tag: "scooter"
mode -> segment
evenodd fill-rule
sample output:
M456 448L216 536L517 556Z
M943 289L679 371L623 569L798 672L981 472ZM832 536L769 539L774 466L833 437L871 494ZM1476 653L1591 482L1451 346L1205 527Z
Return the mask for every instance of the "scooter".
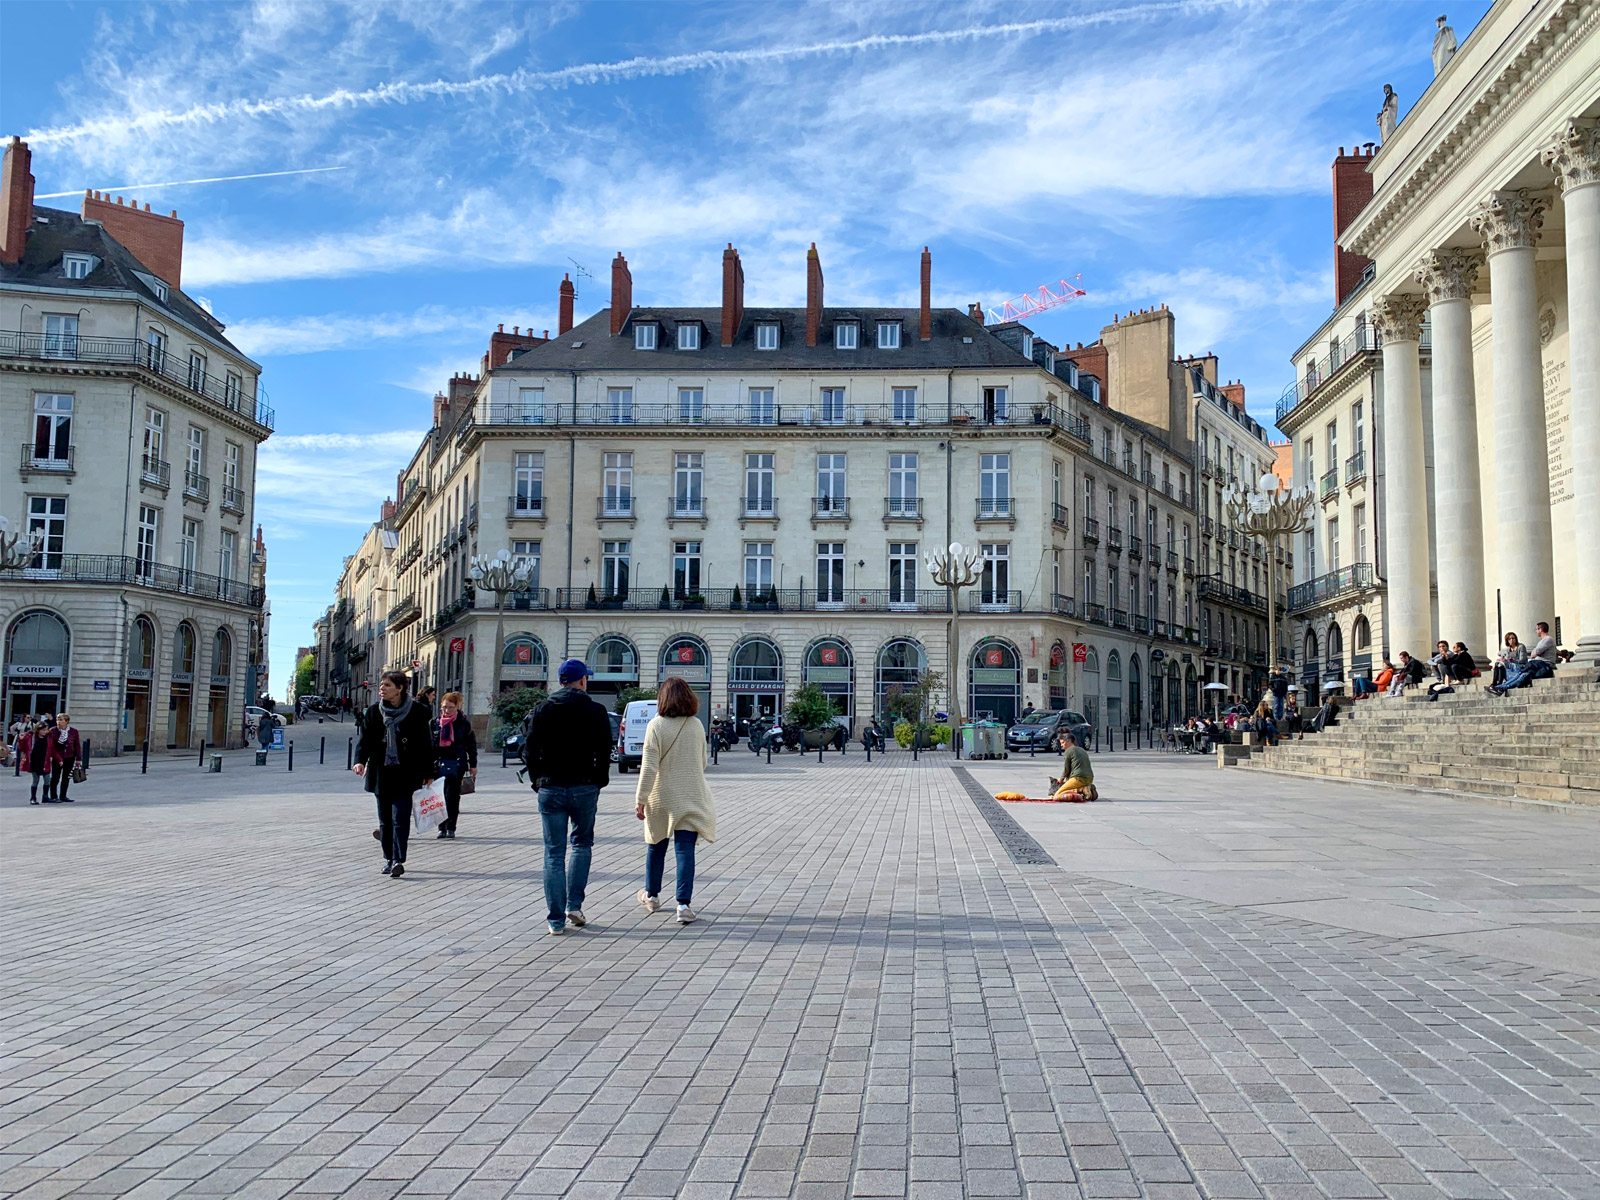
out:
M750 721L748 743L752 752L758 754L769 747L775 751L781 751L785 742L781 727L774 725L769 719L761 718Z
M864 748L881 752L887 749L887 732L877 716L873 716L869 724L863 728L862 741Z

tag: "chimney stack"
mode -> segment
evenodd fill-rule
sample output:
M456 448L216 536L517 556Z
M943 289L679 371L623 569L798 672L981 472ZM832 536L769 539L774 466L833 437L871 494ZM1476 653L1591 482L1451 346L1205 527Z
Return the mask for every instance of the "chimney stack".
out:
M380 514L380 520L385 525L392 525L397 511L397 506L394 500L386 498L381 507Z
M1218 389L1237 410L1241 412L1246 411L1245 400L1245 388L1242 382L1233 381L1223 385Z
M733 345L744 316L744 275L739 254L729 242L723 257L722 311L721 320L721 344L725 347Z
M31 171L31 152L27 144L14 136L4 151L3 165L0 169L0 249L0 263L13 266L20 261L25 247L27 230L31 226L35 181Z
M919 334L922 341L931 341L931 256L929 248L925 245L921 258L921 286Z
M564 335L572 329L574 322L575 288L570 279L570 273L564 273L564 277L559 289L559 308L558 335Z
M1353 147L1353 153L1347 155L1342 147L1333 164L1333 205L1335 244L1335 265L1336 307L1344 302L1359 284L1370 259L1345 249L1340 242L1343 233L1362 211L1373 195L1373 179L1369 171L1372 159L1371 152L1363 153L1361 147Z
M619 251L612 263L612 286L610 316L610 330L612 337L620 334L626 324L632 308L632 279L628 264Z
M814 241L808 251L807 262L807 300L806 323L806 346L811 347L817 346L820 329L824 299L824 285L823 274L817 249Z
M981 303L974 302L969 304L969 318L982 326L985 322L985 316L982 308Z
M98 221L113 238L120 243L148 270L173 289L181 288L184 224L173 211L169 217L140 207L136 201L124 204L120 196L114 204L105 193L85 193L81 206L81 218Z

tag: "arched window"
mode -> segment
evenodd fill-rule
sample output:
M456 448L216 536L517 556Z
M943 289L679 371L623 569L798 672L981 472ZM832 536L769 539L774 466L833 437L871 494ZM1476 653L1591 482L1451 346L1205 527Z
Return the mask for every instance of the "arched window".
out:
M1352 641L1354 652L1370 652L1371 640L1370 624L1366 616L1358 616L1354 623L1352 633Z
M1069 653L1064 642L1057 640L1052 644L1050 652L1048 683L1049 690L1048 705L1052 710L1067 708L1067 680L1068 664L1070 660Z
M1107 656L1106 669L1106 679L1108 683L1120 683L1122 679L1122 670L1120 656L1116 650L1111 650Z
M666 642L662 649L659 661L659 678L663 680L672 676L680 677L695 685L704 685L710 683L710 655L707 646L700 638L690 635L680 635Z
M920 644L911 639L899 638L885 643L877 653L874 692L876 714L888 718L892 711L891 701L903 693L915 688L926 666L926 654Z
M999 638L985 638L975 646L970 657L970 670L968 711L975 719L987 713L990 719L1009 725L1016 721L1021 711L1021 684L1020 655L1015 646Z
M226 681L231 674L232 656L232 638L226 627L219 627L214 636L211 663L211 674L213 682Z
M515 681L520 684L546 681L548 673L548 650L538 637L526 632L517 632L508 637L503 646L501 656L501 681Z
M1083 665L1083 670L1087 673L1099 674L1100 670L1100 664L1097 649L1092 645L1087 647L1085 663Z
M130 635L127 669L131 675L148 679L153 674L156 649L156 637L153 624L147 616L142 615L134 619Z
M783 665L781 652L775 643L765 637L750 637L741 642L734 648L731 658L731 680L734 686L741 684L781 684L783 680Z
M1305 632L1304 645L1304 655L1306 663L1316 663L1319 658L1319 643L1314 631L1309 629Z
M609 634L599 638L591 645L587 660L594 673L593 678L602 682L632 684L637 682L639 675L637 650L633 643L623 635Z
M69 659L70 634L63 620L49 611L36 610L24 614L12 625L7 638L6 662L11 669L13 687L19 680L46 681L62 691Z
M853 715L854 682L853 655L849 644L838 638L822 638L808 646L803 657L803 682L818 687L832 701L836 713L847 718Z
M194 627L186 621L178 626L174 641L173 666L173 676L175 681L192 682L195 668L196 648L196 637Z

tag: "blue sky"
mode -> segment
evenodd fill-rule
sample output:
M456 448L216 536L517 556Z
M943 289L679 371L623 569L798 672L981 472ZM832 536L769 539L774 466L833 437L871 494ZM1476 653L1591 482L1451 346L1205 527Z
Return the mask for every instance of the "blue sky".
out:
M1330 164L1337 147L1374 139L1383 82L1394 83L1404 111L1427 85L1437 3L904 4L544 4L398 3L114 4L11 1L0 7L0 35L11 48L0 84L0 132L28 137L40 193L114 187L186 219L185 283L263 365L278 431L263 449L256 500L269 547L274 689L279 692L339 573L429 420L429 398L455 370L475 369L495 325L554 328L557 282L576 260L597 277L580 281L579 318L606 304L610 256L628 255L638 303L717 304L722 246L741 248L751 304L803 304L805 247L818 242L831 301L915 305L920 247L933 247L935 305L988 304L1078 274L1089 297L1031 322L1054 342L1091 341L1115 313L1167 302L1176 313L1179 353L1217 352L1264 421L1290 373L1287 357L1332 307ZM127 185L311 169L315 173L158 188ZM1463 40L1488 5L1480 0L1445 9Z

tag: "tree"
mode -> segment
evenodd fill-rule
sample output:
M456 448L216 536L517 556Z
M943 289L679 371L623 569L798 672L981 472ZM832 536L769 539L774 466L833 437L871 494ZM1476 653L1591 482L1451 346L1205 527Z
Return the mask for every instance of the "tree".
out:
M823 728L836 713L832 703L816 684L806 684L795 692L786 711L786 720L808 731Z
M613 710L620 714L624 713L628 703L636 701L645 701L657 699L659 689L651 688L630 687L621 689L618 693Z
M544 689L528 686L522 686L513 690L502 693L494 703L493 713L499 723L519 727L526 716L535 706L547 698L547 693Z
M296 698L314 694L315 690L315 683L316 667L314 655L308 653L301 658L297 664L294 676L294 691Z

